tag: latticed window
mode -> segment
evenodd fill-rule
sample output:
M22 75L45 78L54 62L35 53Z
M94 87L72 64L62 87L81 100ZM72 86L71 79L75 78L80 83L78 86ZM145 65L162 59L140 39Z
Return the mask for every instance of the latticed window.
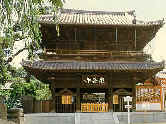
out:
M70 95L62 95L62 104L72 104L72 96Z

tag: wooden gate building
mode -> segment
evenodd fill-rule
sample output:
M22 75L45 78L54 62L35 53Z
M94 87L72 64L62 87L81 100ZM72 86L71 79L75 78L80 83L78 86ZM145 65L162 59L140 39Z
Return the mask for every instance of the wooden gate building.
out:
M91 11L67 9L61 9L58 18L58 28L54 20L54 16L48 15L40 16L39 21L41 25L42 39L42 46L44 50L40 57L40 60L36 61L23 61L24 68L42 82L50 84L50 88L52 92L53 102L54 100L54 112L97 112L120 111L125 111L123 97L128 95L133 97L133 111L135 110L136 102L136 84L152 78L153 75L164 68L164 62L155 62L151 60L151 56L143 52L143 48L153 39L158 31L163 25L163 20L159 21L146 22L137 20L135 16L134 11L122 12L96 11Z

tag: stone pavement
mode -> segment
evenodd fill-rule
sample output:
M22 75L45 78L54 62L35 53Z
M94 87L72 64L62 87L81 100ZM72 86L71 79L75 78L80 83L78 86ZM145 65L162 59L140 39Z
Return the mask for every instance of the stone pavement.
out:
M136 124L166 124L166 122L160 122L148 123L144 122L146 123L133 123Z

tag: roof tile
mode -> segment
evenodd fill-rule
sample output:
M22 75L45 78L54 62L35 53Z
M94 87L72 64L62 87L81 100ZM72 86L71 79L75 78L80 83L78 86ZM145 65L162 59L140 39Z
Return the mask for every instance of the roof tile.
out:
M100 11L92 11L80 10L64 9L60 9L60 14L58 14L59 23L62 24L82 24L99 25L134 25L132 22L135 17L134 15L134 11L124 12L118 12ZM46 23L50 24L55 23L54 20L54 16L52 15L44 15L40 16L38 21L41 23ZM136 23L139 25L150 25L154 24L155 25L159 25L163 24L163 20L149 22L139 21L137 19Z
M23 61L22 65L25 67L37 69L52 70L65 70L63 71L72 70L79 70L77 71L84 70L105 70L107 71L111 70L116 71L121 71L140 70L144 70L159 69L163 69L164 67L164 62L135 62L137 63L130 62L126 62L122 63L118 62L117 63L113 62L75 62L64 62L42 61L34 61L33 63L29 64L31 62L27 61Z

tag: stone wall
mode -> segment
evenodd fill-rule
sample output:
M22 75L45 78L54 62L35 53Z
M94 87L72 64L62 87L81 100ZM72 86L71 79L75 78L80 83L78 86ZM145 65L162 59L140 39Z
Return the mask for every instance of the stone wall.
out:
M15 123L11 121L3 120L0 119L0 124L15 124Z
M12 109L8 110L8 117L7 115L8 120L15 122L17 124L24 124L24 118L23 109L15 108L16 109Z

